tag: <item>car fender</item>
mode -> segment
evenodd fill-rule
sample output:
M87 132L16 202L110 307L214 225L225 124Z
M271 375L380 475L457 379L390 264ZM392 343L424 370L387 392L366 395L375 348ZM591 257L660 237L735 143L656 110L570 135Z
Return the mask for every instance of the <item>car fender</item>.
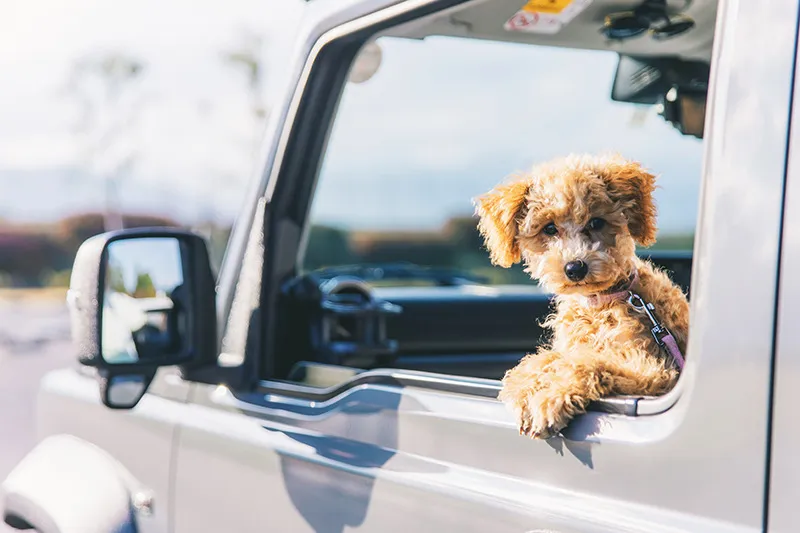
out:
M31 450L4 480L1 491L4 521L9 525L18 529L33 529L42 533L137 533L136 513L149 511L150 494L120 463L99 447L75 436L62 434L48 437Z

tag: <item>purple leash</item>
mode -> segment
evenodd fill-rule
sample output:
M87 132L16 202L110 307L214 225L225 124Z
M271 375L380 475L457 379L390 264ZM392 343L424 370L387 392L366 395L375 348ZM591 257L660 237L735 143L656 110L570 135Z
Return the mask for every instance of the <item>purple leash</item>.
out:
M677 365L679 370L683 369L685 362L682 354L673 335L667 328L660 324L653 312L655 307L650 303L646 302L637 294L630 291L627 302L635 311L646 314L652 324L651 333L658 344L670 355Z
M680 350L674 337L669 330L660 323L655 316L654 311L654 306L650 303L645 302L638 294L634 293L631 289L638 281L638 271L634 270L626 286L617 291L612 293L592 295L588 297L589 301L592 305L604 305L627 297L627 303L635 310L646 315L652 324L651 333L659 346L667 352L672 358L681 371L684 366L684 358Z

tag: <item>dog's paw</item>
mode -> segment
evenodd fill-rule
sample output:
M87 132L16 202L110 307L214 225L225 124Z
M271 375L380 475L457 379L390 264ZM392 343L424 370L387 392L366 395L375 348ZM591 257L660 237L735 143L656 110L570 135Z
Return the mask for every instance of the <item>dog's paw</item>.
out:
M545 411L538 405L531 402L535 395L531 394L526 398L522 398L517 401L510 401L507 397L505 400L506 405L514 414L515 419L517 423L520 435L524 435L534 439L547 439L555 436L565 427L566 423L562 425L547 417Z
M520 401L513 402L510 406L515 414L520 434L535 439L546 439L557 436L568 424L576 407L569 402L566 402L561 394L555 394L554 391L542 390L528 395Z
M521 423L519 433L532 439L539 440L544 440L549 439L558 435L561 430L551 426L538 427L525 423Z
M533 439L544 440L557 436L564 427L566 427L566 423L551 423L542 417L532 413L528 412L521 416L519 422L519 429L520 435L524 435Z

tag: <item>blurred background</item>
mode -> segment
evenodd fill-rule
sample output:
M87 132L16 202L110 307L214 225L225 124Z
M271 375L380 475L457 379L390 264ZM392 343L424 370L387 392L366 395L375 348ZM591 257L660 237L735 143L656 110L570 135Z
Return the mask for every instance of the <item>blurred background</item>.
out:
M31 0L0 4L0 64L4 81L0 101L0 437L0 479L35 443L34 411L37 382L48 369L73 364L64 298L74 254L84 239L103 231L140 226L165 225L191 228L208 237L215 269L219 267L232 226L258 169L258 146L292 61L296 34L310 3L303 0L270 0L102 2L98 0ZM692 249L702 155L702 141L681 135L650 110L609 100L617 56L611 52L559 50L431 37L423 42L381 38L381 67L373 79L346 87L330 140L311 214L312 228L303 265L306 269L345 264L412 262L423 265L476 271L494 283L532 283L520 269L492 269L475 228L471 200L513 172L545 158L576 151L620 150L645 162L662 176L658 193L661 229L657 248Z
M215 264L219 264L230 230L254 169L254 153L270 110L269 93L274 90L272 71L284 70L291 46L277 47L276 42L292 43L305 1L231 0L227 2L166 1L106 2L93 0L0 2L0 67L3 81L0 102L0 436L0 479L35 443L34 411L37 382L47 370L73 364L64 298L74 254L83 240L105 230L148 225L173 225L193 228L209 237Z

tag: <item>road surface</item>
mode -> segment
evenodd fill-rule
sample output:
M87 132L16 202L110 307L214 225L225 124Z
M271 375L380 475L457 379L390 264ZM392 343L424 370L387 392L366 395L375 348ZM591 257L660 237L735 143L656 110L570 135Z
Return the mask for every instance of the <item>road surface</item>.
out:
M60 368L73 364L67 311L63 299L54 297L15 299L0 294L0 481L36 442L35 410L36 392L40 378L51 369ZM0 520L0 533L16 531L3 525Z

